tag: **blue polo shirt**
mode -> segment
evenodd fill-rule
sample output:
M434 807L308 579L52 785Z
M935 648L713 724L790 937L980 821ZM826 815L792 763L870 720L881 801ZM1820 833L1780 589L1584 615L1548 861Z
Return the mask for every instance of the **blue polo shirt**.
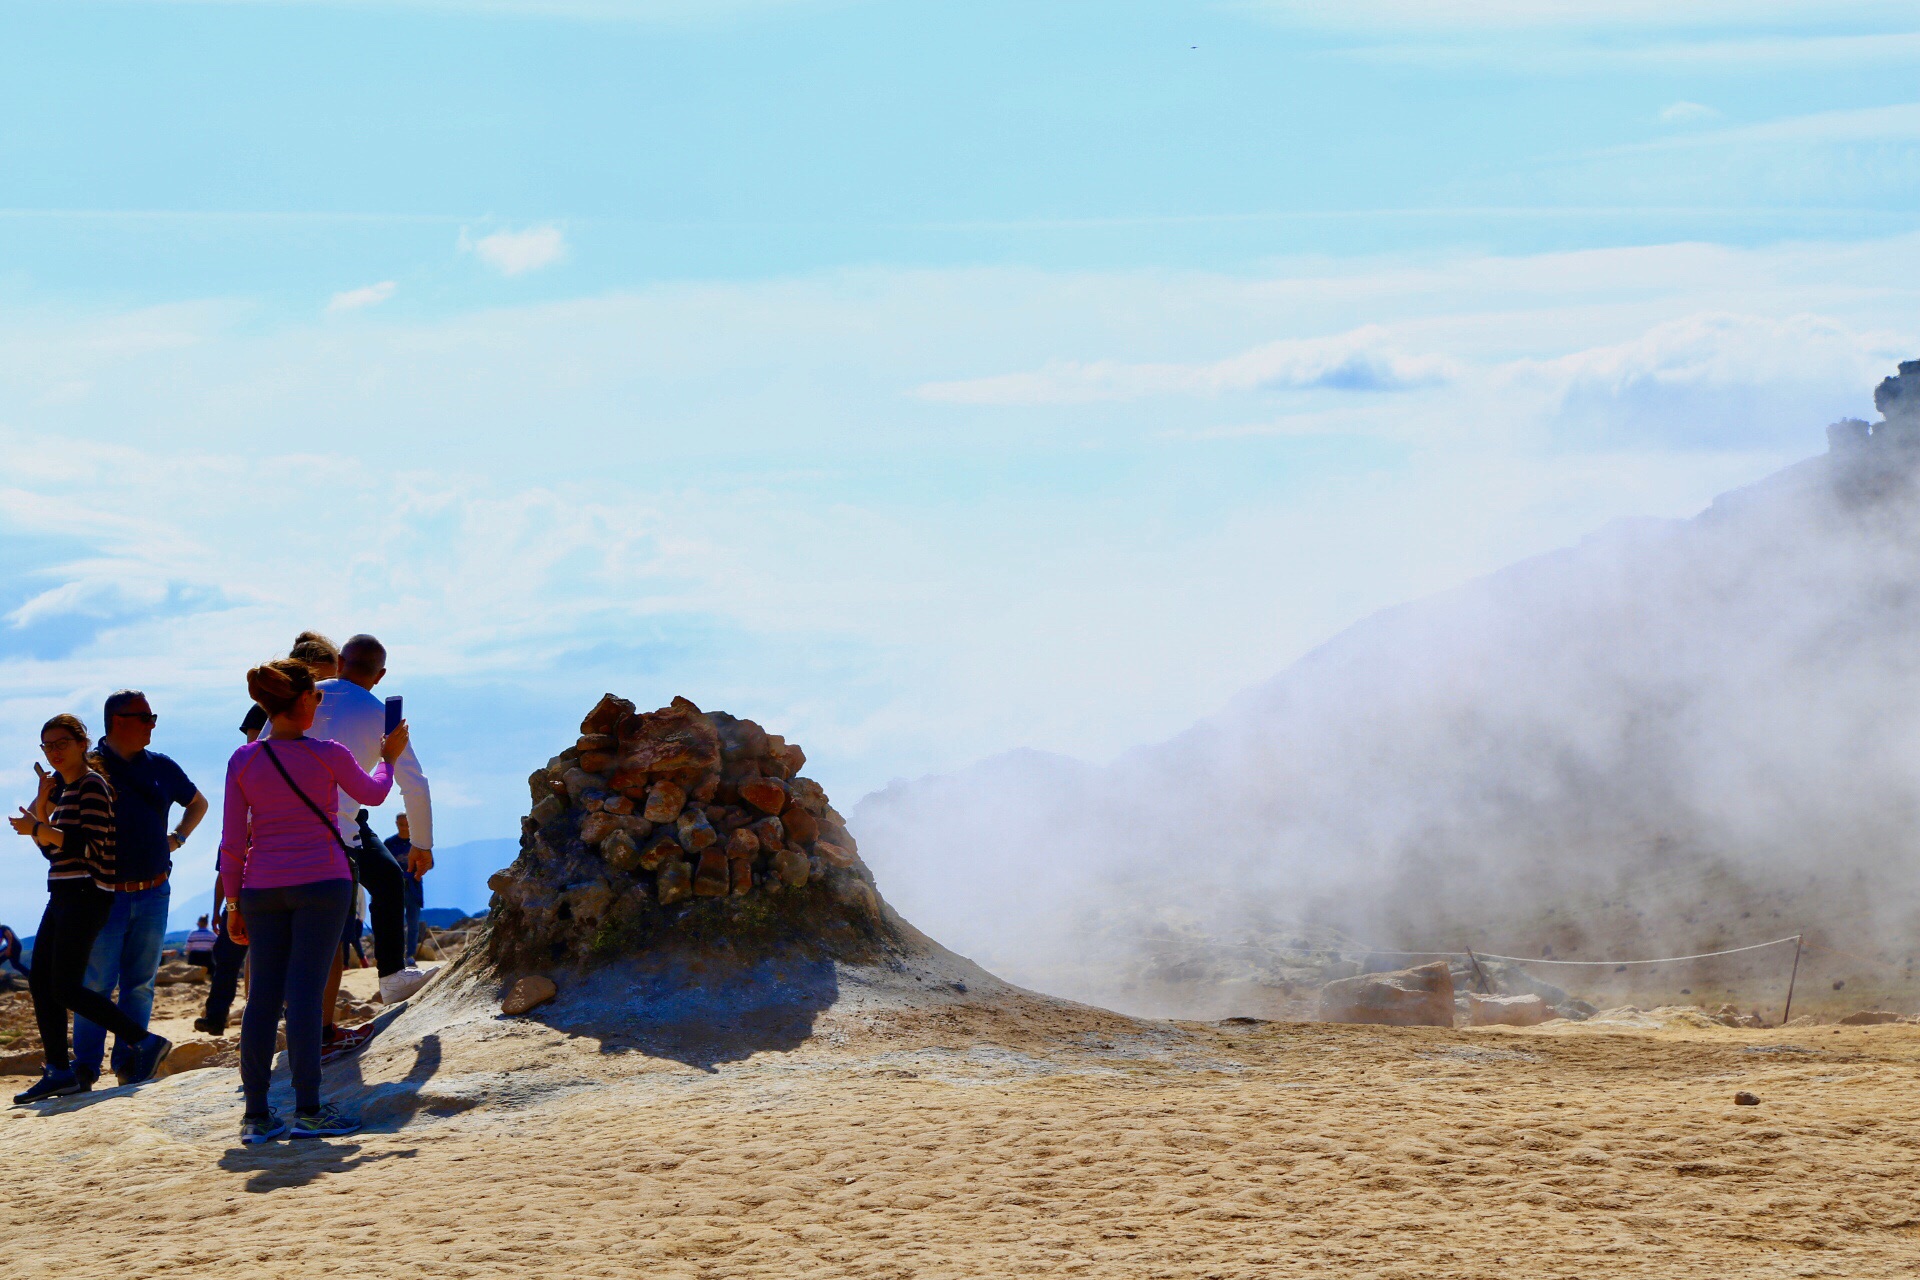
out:
M186 805L198 791L178 765L164 754L145 749L130 759L123 759L102 741L99 753L113 791L116 828L116 880L123 883L147 881L171 874L168 811L172 804Z

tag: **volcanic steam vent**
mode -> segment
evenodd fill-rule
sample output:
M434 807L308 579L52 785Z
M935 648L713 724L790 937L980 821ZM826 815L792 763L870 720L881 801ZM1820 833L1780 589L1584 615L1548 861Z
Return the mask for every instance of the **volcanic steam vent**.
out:
M682 945L750 952L799 948L850 960L868 957L897 939L897 919L884 907L843 821L818 783L798 775L806 760L801 748L747 720L705 712L684 697L657 711L640 713L632 702L607 694L582 722L580 739L529 776L533 805L523 824L520 855L510 867L494 875L487 952L498 967L594 962Z

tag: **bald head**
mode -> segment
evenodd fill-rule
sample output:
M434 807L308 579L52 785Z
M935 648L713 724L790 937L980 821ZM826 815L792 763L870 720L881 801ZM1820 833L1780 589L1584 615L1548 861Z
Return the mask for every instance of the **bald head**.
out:
M387 653L384 647L373 635L359 634L349 639L340 649L340 675L371 690L385 673Z

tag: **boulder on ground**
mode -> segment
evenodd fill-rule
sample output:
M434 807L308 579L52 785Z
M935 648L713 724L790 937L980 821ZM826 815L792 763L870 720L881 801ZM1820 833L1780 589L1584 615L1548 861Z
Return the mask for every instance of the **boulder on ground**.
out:
M556 984L549 978L538 974L520 978L513 986L501 1004L502 1013L509 1016L521 1016L558 995Z
M166 1074L175 1074L204 1067L223 1047L210 1041L187 1041L175 1045L166 1058Z
M1392 972L1359 975L1330 982L1322 990L1317 1018L1324 1022L1401 1026L1433 1026L1450 1027L1454 1026L1453 987L1448 965L1442 960L1424 965Z
M155 982L156 986L167 986L183 984L207 983L209 979L207 971L198 966L180 962L176 962L161 966L156 975Z
M1484 996L1470 992L1467 996L1469 1026L1533 1026L1560 1016L1547 1001L1535 994Z
M1848 1026L1865 1026L1891 1024L1900 1021L1901 1015L1895 1012L1883 1010L1864 1010L1847 1015L1839 1019L1839 1025Z
M36 1048L8 1054L0 1054L0 1076L27 1075L39 1075L44 1067L44 1052L40 1049Z

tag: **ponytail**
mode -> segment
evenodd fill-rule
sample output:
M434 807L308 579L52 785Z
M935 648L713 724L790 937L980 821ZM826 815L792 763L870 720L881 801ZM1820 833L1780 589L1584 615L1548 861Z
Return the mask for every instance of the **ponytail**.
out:
M253 668L246 674L249 696L271 716L283 715L292 709L300 697L316 687L312 669L303 662L283 658Z

